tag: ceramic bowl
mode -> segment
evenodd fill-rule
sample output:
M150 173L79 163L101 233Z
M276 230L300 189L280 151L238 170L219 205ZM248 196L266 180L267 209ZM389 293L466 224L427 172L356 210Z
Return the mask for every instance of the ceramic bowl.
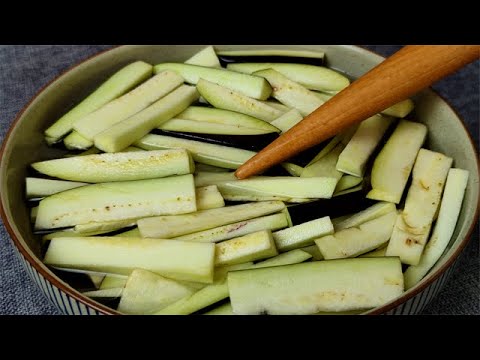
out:
M30 276L54 305L64 314L117 314L117 312L84 296L58 277L40 261L40 242L38 237L33 235L24 195L25 178L28 165L36 161L55 157L58 150L48 148L44 142L42 133L50 124L97 87L111 74L132 61L140 59L153 64L164 62L181 62L203 48L203 45L162 46L122 46L101 53L68 70L41 90L18 115L3 143L0 174L1 215L18 255ZM426 124L429 129L427 146L431 149L447 154L455 159L454 166L468 170L470 177L458 224L448 248L432 270L422 281L399 298L367 313L374 314L418 314L440 290L450 274L459 255L466 245L478 219L479 197L479 175L478 154L466 129L456 113L441 97L431 90L426 90L415 96L416 119ZM382 61L383 57L356 46L315 45L283 46L275 45L274 48L317 50L324 50L328 55L328 66L339 69L353 77L358 77ZM267 48L267 45L241 46L215 46L221 50L256 48Z

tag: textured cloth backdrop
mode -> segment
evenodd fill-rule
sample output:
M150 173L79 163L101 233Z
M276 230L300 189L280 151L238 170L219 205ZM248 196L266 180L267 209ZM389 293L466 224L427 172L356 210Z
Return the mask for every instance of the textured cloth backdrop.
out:
M0 141L2 141L9 127L16 115L29 100L41 87L73 65L100 51L112 47L107 45L50 46L0 46ZM58 314L57 310L51 305L27 275L16 256L3 224L0 224L0 314ZM456 270L438 297L424 310L423 314L480 314L479 305L480 292L479 285L479 241L478 228L460 260ZM469 130L478 145L479 135L479 62L476 61L433 87L450 102L465 120ZM391 46L367 45L366 47L387 57L401 47Z

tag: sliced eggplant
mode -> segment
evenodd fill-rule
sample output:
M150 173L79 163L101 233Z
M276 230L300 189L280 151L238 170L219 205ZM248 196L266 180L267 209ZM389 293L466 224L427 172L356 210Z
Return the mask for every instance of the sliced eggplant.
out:
M103 280L100 285L99 289L104 290L104 289L119 288L124 288L129 277L125 275L109 274L103 278Z
M255 264L251 268L255 269L269 267L290 265L300 263L310 259L312 255L300 249L295 249L278 255L262 261Z
M165 71L155 76L123 96L108 103L97 110L75 121L73 126L76 131L89 140L93 140L96 135L108 129L114 125L130 117L146 108L178 87L183 84L184 80L181 76L172 71Z
M256 203L229 206L224 208L198 211L196 213L177 216L165 216L146 218L138 221L138 227L143 237L165 238L166 239L196 232L213 228L237 222L275 213L282 210L286 207L282 202L276 201Z
M301 248L302 251L306 252L312 256L312 261L319 261L324 260L323 256L320 251L317 245L315 244L313 245Z
M249 97L241 93L222 86L204 79L200 79L197 85L197 89L203 98L204 98L213 106L220 109L238 112L247 115L269 122L274 120L283 114L283 112L251 97ZM266 82L264 78L257 77L263 80Z
M261 101L265 104L277 109L283 113L281 114L283 114L291 110L291 108L275 100L268 100L264 101Z
M307 116L319 107L324 103L312 92L298 83L291 80L279 72L272 69L266 69L254 73L254 75L265 78L271 85L273 89L272 96L281 103L291 108L295 108L300 112L302 116Z
M215 266L235 265L251 261L256 261L272 257L278 254L272 234L270 230L263 230L222 242L215 245Z
M153 70L153 66L142 61L137 61L126 66L113 75L86 98L58 120L45 131L45 136L51 140L48 141L52 143L58 141L66 135L73 129L73 125L77 120L82 118L90 113L95 111L104 105L129 91L133 88L147 79L152 75Z
M303 172L304 168L298 165L289 162L285 162L280 165L292 176L300 177Z
M392 106L381 112L382 115L391 116L397 118L403 118L409 114L414 108L414 104L411 99L407 99ZM330 94L319 92L315 92L316 96L325 102L331 99L335 94Z
M213 144L208 144L203 142L177 138L160 135L150 134L135 143L135 145L145 150L170 149L179 148L184 149L189 151L193 159L197 162L230 169L236 169L245 162L257 153L251 151Z
M282 230L274 232L273 236L277 250L283 252L304 247L309 245L314 244L314 239L328 235L333 234L334 228L329 216L314 220Z
M228 285L233 312L240 315L269 314L282 315L299 315L314 314L320 312L335 312L373 308L384 304L402 295L403 291L403 276L400 261L396 258L361 258L329 261L310 262L292 265L232 272L228 274Z
M234 223L206 230L188 234L174 238L174 239L184 241L209 242L218 242L235 238L263 230L269 230L273 231L288 227L288 222L285 213L277 213L279 214L270 215Z
M397 211L395 204L386 202L379 202L351 216L350 216L334 225L335 231L339 231L347 228L356 227L364 223L375 219L388 213Z
M50 266L54 266L116 273L126 275L130 274L133 270L139 268L150 271L172 279L207 283L211 283L213 279L215 249L214 244L204 243L183 242L174 240L110 237L73 237L71 238L56 238L51 240L44 259L44 263Z
M236 176L235 176L234 172L199 172L195 174L195 186L200 187L212 185L217 185L224 182L233 181L237 180Z
M69 135L64 138L63 142L67 150L85 150L91 148L94 144L92 140L87 139L80 134L76 131L74 129Z
M88 183L57 180L53 180L40 178L26 177L26 195L27 199L37 198L41 198L55 194L63 191L88 185Z
M296 109L291 109L272 122L271 124L278 128L283 132L287 131L300 122L303 118L302 114Z
M228 64L227 69L247 74L253 74L261 70L272 69L282 74L293 81L298 83L310 90L327 91L340 91L347 87L350 83L349 79L338 72L325 67L300 64L266 63L238 63L234 64Z
M396 212L391 212L364 223L357 227L344 229L336 232L332 235L325 236L315 240L316 243L325 259L337 259L357 256L366 253L379 247L388 242L392 234L397 215Z
M302 178L321 177L329 177L334 178L338 181L343 177L343 173L337 170L336 166L340 155L345 147L341 142L336 145L334 149L324 156L317 161L305 167L303 171L301 176Z
M380 115L375 115L361 122L353 136L339 156L336 166L337 170L347 174L359 177L363 177L364 176L367 163L370 157L379 144L385 133L393 121L393 118Z
M181 149L169 150L145 151L109 154L99 154L80 156L69 158L49 160L35 163L31 165L38 172L54 177L67 180L95 183L138 180L160 178L175 175L182 175L194 172L194 164L188 152Z
M117 298L121 297L124 289L122 288L111 288L109 289L98 290L92 291L88 291L81 293L85 296L92 298Z
M359 185L363 182L363 178L350 175L343 175L338 182L334 193L339 193L345 190L350 189Z
M246 127L254 129L264 130L264 133L275 132L280 131L276 127L263 120L237 112L214 108L198 106L191 106L177 116L178 118L188 120L193 120L201 122L206 122L216 124Z
M187 120L178 118L174 118L166 122L158 128L160 130L181 133L209 134L214 135L230 135L237 136L241 135L245 136L252 135L259 135L280 132L276 129L267 130L251 128L235 125L218 124L207 122L203 122L192 120Z
M331 198L337 183L337 179L329 177L314 177L310 178L296 177L275 177L257 176L244 180L240 180L218 183L217 186L224 197L226 192L230 195L234 195L237 189L240 195L247 195L250 191L252 195L275 196L297 199L306 199Z
M448 245L452 236L458 220L469 177L469 171L458 169L453 168L449 170L444 192L437 221L434 227L432 235L423 252L418 265L408 267L404 274L405 280L405 288L408 289L416 285L428 272L435 264L444 252Z
M154 72L157 74L163 71L175 71L183 77L187 83L197 85L201 79L211 82L249 97L260 100L265 100L269 98L272 90L268 82L262 78L250 75L227 70L179 63L162 63L154 67ZM211 103L209 99L202 95Z
M386 255L387 245L384 245L378 249L372 251L360 256L361 257L382 257L386 257ZM406 284L405 285L406 287Z
M391 136L376 158L371 173L371 184L373 189L367 194L368 198L380 201L386 201L398 204L401 199L416 158L419 151L425 140L427 132L427 127L423 124L405 120L401 120Z
M440 203L447 176L453 161L452 159L440 153L424 149L420 149L413 170L412 183L408 191L405 203L404 209L401 216L403 218L397 222L394 233L388 247L387 252L387 256L399 256L402 262L411 265L418 265L427 240L434 218L435 214Z
M189 175L156 179L95 184L65 191L45 198L40 203L35 226L36 230L57 228L83 224L94 221L108 221L129 219L141 217L154 216L162 214L178 214L196 211L195 190L193 176Z
M147 315L160 310L173 303L185 297L193 294L196 290L181 283L142 269L135 269L130 275L123 291L121 299L117 310L125 314L140 315Z
M213 47L214 46L208 46L192 56L184 63L187 64L200 66L216 68L221 68L221 65Z
M177 115L184 110L200 96L195 87L182 85L150 106L129 118L117 123L108 129L98 134L94 138L94 143L96 147L105 152L117 152L126 148L149 133L152 130L160 126Z

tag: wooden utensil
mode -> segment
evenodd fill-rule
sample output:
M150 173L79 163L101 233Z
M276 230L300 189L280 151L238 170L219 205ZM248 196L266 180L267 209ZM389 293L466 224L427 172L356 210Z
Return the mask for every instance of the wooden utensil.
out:
M462 67L480 57L480 45L410 45L403 48L354 82L305 118L298 124L269 145L235 171L236 178L243 179L261 173L272 166L278 164L303 151L339 133L354 124L362 121L409 97Z

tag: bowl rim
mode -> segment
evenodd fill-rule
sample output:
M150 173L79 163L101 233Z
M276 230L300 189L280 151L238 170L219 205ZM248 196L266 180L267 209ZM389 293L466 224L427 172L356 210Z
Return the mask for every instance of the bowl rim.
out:
M0 215L6 228L12 243L19 252L38 273L53 285L71 297L83 304L92 308L98 312L108 315L123 315L119 311L115 310L81 294L80 292L61 280L58 276L54 275L37 257L31 255L30 251L25 248L20 240L15 234L7 216L3 201L0 196ZM386 304L366 312L366 315L376 315L383 314L403 304L424 290L432 284L452 266L472 238L473 232L479 220L480 204L480 191L479 195L473 221L465 237L447 260L425 281L421 282L410 291L405 292L402 296ZM100 51L69 67L39 89L35 94L23 107L16 116L4 138L0 151L0 159L2 164L5 149L11 134L26 111L37 98L41 94L52 84L68 73L85 63L95 58L128 45L118 45L104 50ZM432 88L428 86L428 89L441 99L452 111L464 129L470 143L472 147L477 153L476 159L477 171L480 177L480 160L478 154L478 148L466 126L463 118L458 112L445 98ZM385 57L363 46L353 45L352 46L371 53L385 60Z

